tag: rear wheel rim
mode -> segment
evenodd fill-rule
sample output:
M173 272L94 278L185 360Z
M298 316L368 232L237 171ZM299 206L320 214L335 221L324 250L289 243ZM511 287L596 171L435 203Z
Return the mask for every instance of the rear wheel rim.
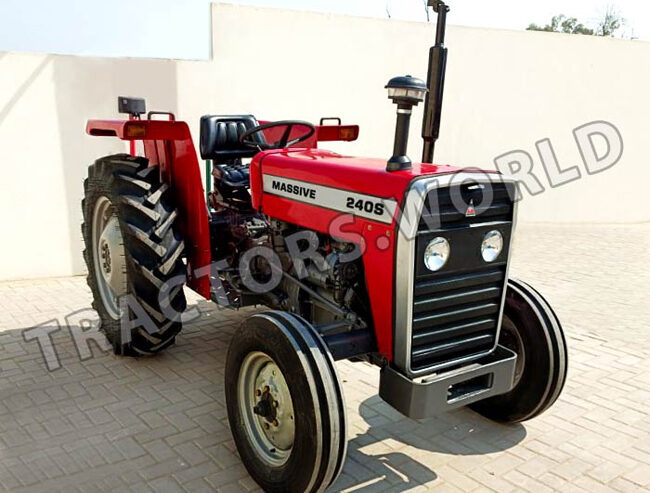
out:
M279 467L285 464L290 457L295 438L295 423L293 405L290 391L283 374L273 359L263 352L252 352L246 356L241 366L237 385L238 391L238 401L240 412L247 437L256 455L263 461L272 467Z
M127 293L127 284L125 254L119 221L110 201L107 197L101 196L95 203L92 220L92 249L95 278L102 303L105 310L112 319L118 320L120 316L119 303L119 298Z

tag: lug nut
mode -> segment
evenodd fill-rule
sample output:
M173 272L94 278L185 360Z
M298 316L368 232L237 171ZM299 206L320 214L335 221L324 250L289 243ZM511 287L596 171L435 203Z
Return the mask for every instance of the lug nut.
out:
M266 430L270 430L268 429L270 428L268 423L264 423L264 427Z
M255 392L255 396L260 397L262 393L262 391L258 389L256 389Z
M276 408L279 407L279 402L277 401L273 401L274 408L275 406Z
M277 419L276 419L273 421L273 425L276 427L280 426L279 425L279 423Z

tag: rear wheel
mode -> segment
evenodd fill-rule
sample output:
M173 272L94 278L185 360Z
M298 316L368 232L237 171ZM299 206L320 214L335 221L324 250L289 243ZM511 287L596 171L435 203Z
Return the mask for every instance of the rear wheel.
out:
M332 357L324 342L308 323L293 315L283 312L268 312L254 315L244 322L232 338L226 364L226 399L230 424L237 448L244 464L251 475L265 491L276 493L314 493L324 491L340 474L346 454L346 419L343 395Z
M149 167L146 159L120 154L99 159L89 167L88 176L84 183L85 196L82 205L84 220L82 231L86 247L84 257L88 270L88 283L93 295L93 307L100 316L101 328L119 355L147 355L154 354L171 345L181 328L180 315L187 303L182 289L185 278L185 267L180 256L184 246L175 222L178 213L171 203L166 184L162 183L158 167Z
M501 422L519 422L534 418L544 412L557 400L565 383L568 366L568 352L565 337L559 320L547 301L534 289L526 283L515 280L509 280L507 289L501 333L499 343L515 352L518 356L513 389L509 392L470 405L471 408L488 418Z

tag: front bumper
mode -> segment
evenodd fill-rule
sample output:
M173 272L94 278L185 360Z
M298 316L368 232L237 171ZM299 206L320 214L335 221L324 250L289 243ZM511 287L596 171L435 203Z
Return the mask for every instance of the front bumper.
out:
M412 380L390 366L386 366L381 370L379 392L381 398L401 413L412 419L423 419L497 395L509 392L513 387L517 354L502 346L498 346L494 353L463 367L421 378L417 381Z

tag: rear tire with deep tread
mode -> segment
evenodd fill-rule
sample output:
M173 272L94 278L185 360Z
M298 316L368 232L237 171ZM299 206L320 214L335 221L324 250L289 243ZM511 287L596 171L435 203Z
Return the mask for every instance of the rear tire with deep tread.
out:
M182 327L180 316L187 304L182 287L186 278L186 269L182 259L184 245L176 221L178 213L168 192L168 185L162 182L158 165L149 167L147 159L123 154L102 157L89 166L88 177L84 182L83 217L82 231L85 244L84 257L88 270L88 283L93 295L93 307L100 315L101 329L113 346L116 354L133 356L154 355L173 344ZM126 274L126 302L119 305L128 307L128 312L121 315L139 324L129 329L121 330L121 320L110 314L103 302L99 289L93 244L93 213L96 202L104 197L109 199L111 212L118 218L123 245ZM140 307L134 311L133 305Z

